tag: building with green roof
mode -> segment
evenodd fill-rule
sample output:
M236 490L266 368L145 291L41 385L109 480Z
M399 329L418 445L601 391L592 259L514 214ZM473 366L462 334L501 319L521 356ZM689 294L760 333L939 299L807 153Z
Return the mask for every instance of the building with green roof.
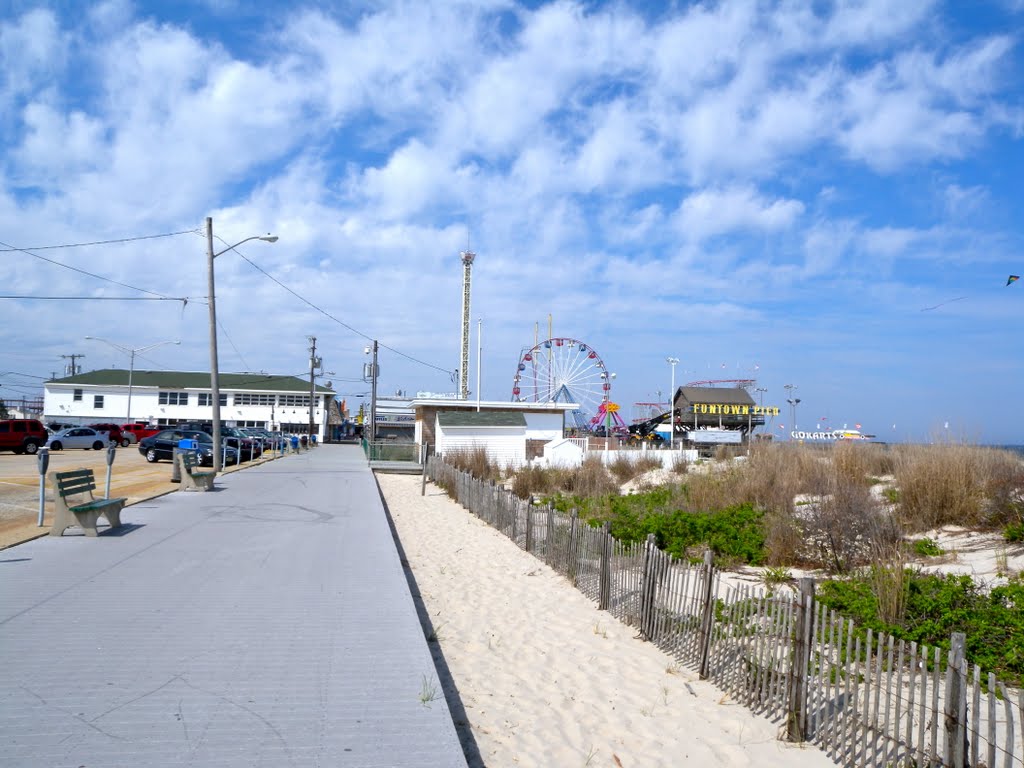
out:
M212 417L211 377L208 372L103 369L47 381L44 385L44 421L70 424L135 421L160 426L171 426L184 422L209 421ZM308 430L311 402L310 382L299 377L259 373L220 373L219 380L222 422L227 426L257 427L305 434ZM315 384L312 394L313 424L319 439L323 440L332 409L336 409L333 388Z

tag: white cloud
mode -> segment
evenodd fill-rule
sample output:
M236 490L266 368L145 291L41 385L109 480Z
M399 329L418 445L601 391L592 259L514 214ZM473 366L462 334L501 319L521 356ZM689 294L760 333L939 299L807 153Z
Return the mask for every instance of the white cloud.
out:
M787 199L769 200L759 194L751 187L734 187L725 189L709 189L688 196L680 205L674 225L684 236L694 240L701 240L728 233L744 233L748 232L771 233L791 227L804 211L804 204L797 200Z
M12 104L15 97L35 92L61 69L65 60L64 54L66 37L60 33L57 20L51 11L36 8L16 20L0 21L0 69L3 73L0 83L0 104L7 105Z

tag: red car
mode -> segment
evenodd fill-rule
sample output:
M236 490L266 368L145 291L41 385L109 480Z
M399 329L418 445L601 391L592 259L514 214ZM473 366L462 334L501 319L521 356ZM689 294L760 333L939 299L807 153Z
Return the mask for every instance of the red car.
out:
M125 433L136 436L134 442L138 442L145 438L156 434L161 431L162 427L152 426L143 422L135 422L121 425L120 429Z
M121 427L115 424L109 423L95 423L85 425L97 431L108 432L108 439L112 442L123 447L129 446L132 443L128 436L124 435Z

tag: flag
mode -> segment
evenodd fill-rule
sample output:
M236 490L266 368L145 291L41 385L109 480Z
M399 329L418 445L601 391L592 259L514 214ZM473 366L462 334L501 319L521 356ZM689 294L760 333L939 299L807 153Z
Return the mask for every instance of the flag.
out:
M1015 282L1020 279L1020 275L1009 275L1006 285L1008 286L1014 282Z

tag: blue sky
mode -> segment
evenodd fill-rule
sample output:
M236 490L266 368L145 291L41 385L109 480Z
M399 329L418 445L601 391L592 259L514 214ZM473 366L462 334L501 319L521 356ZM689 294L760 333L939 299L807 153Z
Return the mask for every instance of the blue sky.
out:
M549 333L586 342L616 375L611 396L630 417L635 403L666 398L675 356L677 381L756 378L765 403L784 407L770 427L779 436L791 430L786 384L796 386L798 427L858 425L883 439L1022 443L1013 405L1024 388L1023 285L1005 286L1008 274L1024 274L1024 0L650 3L374 2L14 2L0 16L0 247L20 249L184 232L174 237L74 248L2 251L6 287L0 300L0 398L31 394L75 352L86 369L128 365L127 356L87 335L135 348L179 338L136 359L137 368L208 370L204 219L212 215L219 248L268 231L281 237L277 244L249 243L216 259L221 369L302 374L307 368L307 337L313 334L336 389L356 400L367 339L380 340L380 392L455 391L450 374L459 364L462 250L474 249L471 388L476 391L478 321L482 321L482 398L509 400L521 352ZM189 302L98 300L155 294ZM86 301L43 300L48 295L92 297Z

